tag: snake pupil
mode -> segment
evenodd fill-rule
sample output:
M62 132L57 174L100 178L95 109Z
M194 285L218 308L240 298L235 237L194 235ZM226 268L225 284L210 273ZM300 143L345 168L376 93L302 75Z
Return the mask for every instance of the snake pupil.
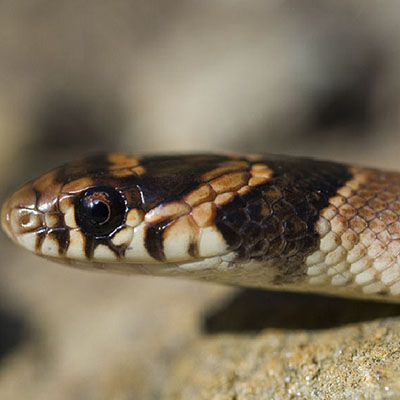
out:
M98 237L104 237L109 235L115 231L118 227L122 225L125 218L125 203L120 193L113 188L105 187L93 188L86 191L78 200L76 204L76 214L77 222L84 232Z
M88 218L95 224L103 224L107 222L110 216L110 210L107 204L99 200L95 199L91 201L88 201L86 205L87 209Z

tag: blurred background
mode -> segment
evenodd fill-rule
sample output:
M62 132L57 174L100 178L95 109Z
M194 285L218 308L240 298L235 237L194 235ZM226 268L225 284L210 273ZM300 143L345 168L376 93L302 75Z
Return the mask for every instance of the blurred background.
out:
M399 1L343 0L316 2L308 0L233 1L105 0L1 0L0 5L0 196L1 200L20 184L56 165L91 151L102 150L126 150L134 152L205 151L267 152L304 155L389 168L399 169L400 81L398 77L400 68ZM215 286L150 278L109 276L70 270L21 252L1 233L0 290L0 399L160 399L175 355L201 334L201 319L208 309L233 295L234 290Z

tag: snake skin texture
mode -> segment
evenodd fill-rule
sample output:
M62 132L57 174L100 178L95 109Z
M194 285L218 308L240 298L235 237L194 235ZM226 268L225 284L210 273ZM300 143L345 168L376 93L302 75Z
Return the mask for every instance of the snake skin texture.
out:
M132 155L106 152L64 165L24 185L5 202L2 209L2 228L16 243L41 256L77 267L122 272L185 277L240 286L315 292L341 296L379 299L400 302L400 174L304 158L270 155L229 155L207 154L177 155Z

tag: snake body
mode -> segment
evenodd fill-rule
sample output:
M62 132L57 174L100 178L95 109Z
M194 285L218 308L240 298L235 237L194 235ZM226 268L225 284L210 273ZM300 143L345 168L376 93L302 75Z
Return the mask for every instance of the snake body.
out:
M2 210L3 229L13 240L27 249L52 260L84 268L191 278L240 286L314 292L340 296L400 301L400 174L312 159L271 155L229 155L207 154L179 155L131 155L119 153L107 153L91 156L59 167L21 187L4 204Z

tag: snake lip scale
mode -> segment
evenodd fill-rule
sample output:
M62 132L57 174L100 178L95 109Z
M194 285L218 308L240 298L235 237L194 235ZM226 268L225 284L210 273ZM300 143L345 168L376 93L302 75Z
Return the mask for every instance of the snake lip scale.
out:
M387 301L400 302L400 173L360 167L306 158L272 155L187 154L179 155L132 155L121 153L105 153L91 156L61 166L24 185L9 197L2 207L2 226L10 238L26 249L48 259L80 268L121 272L183 277L246 287L313 292L339 296L377 299Z

